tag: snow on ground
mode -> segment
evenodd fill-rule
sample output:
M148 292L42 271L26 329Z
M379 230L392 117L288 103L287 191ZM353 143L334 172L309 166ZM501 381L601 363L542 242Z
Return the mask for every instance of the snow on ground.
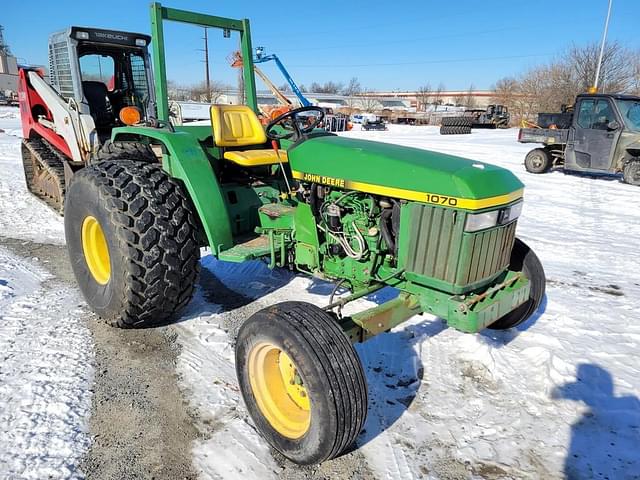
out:
M519 235L537 251L547 271L547 295L537 315L515 331L467 335L446 328L442 321L429 316L417 317L390 332L357 347L367 375L370 397L369 416L357 450L378 478L563 478L640 478L640 460L636 451L640 440L640 366L637 361L640 333L636 301L640 293L640 258L636 244L640 233L639 190L611 177L593 178L556 172L537 176L526 173L521 163L529 147L516 143L516 130L479 131L463 136L439 136L436 127L394 127L384 132L352 131L343 135L407 145L466 156L509 168L526 183L524 212L519 224ZM78 313L79 293L63 285L49 285L48 275L33 262L0 250L0 478L41 478L70 476L88 441L84 432L89 405L91 341ZM182 348L178 368L190 404L201 417L202 439L194 447L194 461L203 478L278 478L282 467L250 424L236 384L231 339L238 322L264 306L291 298L326 305L330 288L328 284L283 271L269 271L260 261L237 265L217 261L209 255L203 259L203 274L198 293L176 328ZM17 108L0 108L0 183L0 236L56 243L63 242L62 221L26 192L20 159L20 130ZM354 310L385 301L395 293L389 289L351 305Z
M366 368L370 396L369 417L357 445L379 479L410 478L593 478L640 478L640 459L636 453L640 438L640 367L637 358L640 336L636 300L640 293L640 262L636 243L640 233L639 190L612 177L593 178L556 172L538 176L526 173L521 162L530 147L516 143L517 130L479 131L463 136L440 136L436 127L392 127L386 132L354 131L344 134L471 157L510 169L526 184L524 213L519 224L519 235L534 248L546 268L548 293L537 315L516 330L468 335L446 328L442 321L429 316L418 317L356 348ZM259 261L240 266L219 262L209 256L205 257L203 286L180 324L179 336L183 346L179 369L193 405L204 417L209 438L196 445L194 455L203 478L278 477L277 466L247 418L235 381L229 325L274 302L295 299L326 305L330 289L327 284L282 272L271 272ZM394 294L387 291L351 306L356 309L384 301ZM227 289L239 294L226 305L219 291ZM207 288L209 273L215 279Z
M76 466L89 444L86 426L91 404L92 362L93 353L91 337L82 319L86 312L80 312L81 298L77 290L53 279L39 264L39 259L23 259L0 246L0 479L56 479L81 477ZM60 219L41 203L33 199L26 191L20 156L20 126L17 108L0 108L0 158L0 236L30 240L60 243L64 241Z
M85 428L91 405L90 388L93 372L90 366L93 353L90 335L82 319L86 312L80 310L81 298L76 290L59 282L51 282L49 274L33 262L17 257L0 246L0 439L0 479L55 479L82 478L76 467L90 441Z
M20 146L22 138L22 133L18 107L0 107L0 130L5 131L0 133L0 203L2 210L0 217L0 236L30 240L42 243L64 243L63 223L61 218L43 204L28 193L25 186L24 174L20 154Z

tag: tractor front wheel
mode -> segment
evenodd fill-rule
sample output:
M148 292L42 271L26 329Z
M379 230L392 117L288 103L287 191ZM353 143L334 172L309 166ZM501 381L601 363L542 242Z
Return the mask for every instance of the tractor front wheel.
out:
M543 267L537 256L530 247L516 237L510 260L509 270L522 272L527 278L531 285L529 299L524 303L492 324L487 327L490 329L499 330L503 330L515 327L525 321L536 312L541 303L545 293L546 279Z
M241 391L249 413L259 431L274 448L297 464L316 464L337 456L353 443L363 427L367 411L367 390L365 376L357 354L347 337L332 316L316 306L302 302L284 302L261 310L248 319L239 330L235 353L237 374Z
M148 326L165 322L190 301L199 271L198 229L192 205L181 184L168 177L158 164L150 164L145 161L121 160L117 161L104 161L91 165L75 174L68 189L65 205L65 232L67 247L73 270L81 291L90 308L111 325L123 328Z

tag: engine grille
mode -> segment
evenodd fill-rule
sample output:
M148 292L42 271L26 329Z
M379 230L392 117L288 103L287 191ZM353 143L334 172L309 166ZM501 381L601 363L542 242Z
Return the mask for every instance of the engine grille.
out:
M460 287L471 285L498 273L508 266L511 252L515 238L516 222L483 231L472 233L464 232L465 213L453 210L415 203L406 205L408 211L402 220L408 226L409 238L403 264L407 272L436 279Z

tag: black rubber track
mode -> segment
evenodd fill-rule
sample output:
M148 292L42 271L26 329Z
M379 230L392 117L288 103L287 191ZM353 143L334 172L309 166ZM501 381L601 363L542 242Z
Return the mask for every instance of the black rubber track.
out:
M364 426L367 412L367 389L365 377L360 361L352 345L332 315L311 304L300 302L284 302L264 309L248 319L239 331L236 352L236 367L245 403L258 428L271 445L297 464L314 464L337 457L352 444ZM321 392L322 400L315 396L316 402L323 402L327 408L325 419L314 417L314 395L310 392L312 403L312 431L298 440L286 439L273 430L263 417L253 397L247 376L245 355L252 344L259 341L262 336L286 339L284 343L296 345L295 352L306 357L296 359L302 364L318 366L316 374L322 378L315 381L328 387ZM312 384L309 378L310 373L301 370L306 383Z
M198 220L194 213L194 208L182 185L167 175L158 164L129 160L103 161L83 169L75 175L68 190L65 206L65 231L70 259L81 290L91 308L111 325L123 328L148 326L166 322L191 301L199 272ZM90 214L98 219L107 239L111 264L111 276L106 286L98 285L88 271L82 248L80 232L83 220Z
M113 142L109 139L92 158L92 163L109 160L122 160L135 159L139 161L144 161L153 163L158 161L158 159L149 145L138 142L130 141L119 141Z

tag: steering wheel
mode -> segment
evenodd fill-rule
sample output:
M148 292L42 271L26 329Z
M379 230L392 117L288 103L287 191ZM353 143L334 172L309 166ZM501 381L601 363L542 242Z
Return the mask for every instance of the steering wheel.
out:
M284 113L273 120L268 124L265 130L267 137L272 140L289 139L295 136L294 141L298 140L316 128L324 119L325 113L322 108L314 106L308 106L295 109ZM314 112L318 115L308 116L312 119L309 123L308 118L304 118L300 115L306 112ZM274 130L274 127L281 123L286 132L279 133Z

